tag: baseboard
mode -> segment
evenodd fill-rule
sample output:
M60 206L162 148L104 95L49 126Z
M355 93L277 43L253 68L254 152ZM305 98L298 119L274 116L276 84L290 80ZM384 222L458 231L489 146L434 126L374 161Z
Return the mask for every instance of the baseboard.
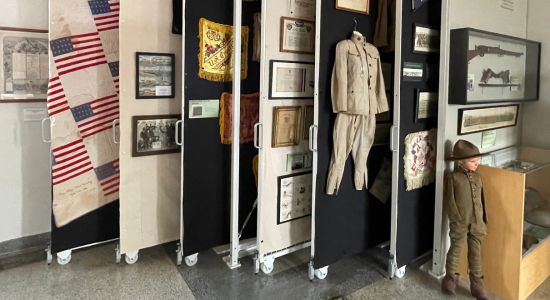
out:
M11 240L0 243L0 270L2 270L15 267L40 260L45 260L45 250L50 240L51 234L49 232L25 237Z

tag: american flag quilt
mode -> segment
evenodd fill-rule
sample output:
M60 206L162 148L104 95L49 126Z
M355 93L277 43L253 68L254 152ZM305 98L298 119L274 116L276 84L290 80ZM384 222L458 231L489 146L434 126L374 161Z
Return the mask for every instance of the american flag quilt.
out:
M118 38L119 14L119 0L52 0L50 4L50 73L47 98L48 113L52 121L52 158L53 212L56 225L60 227L102 206L118 199L119 179L118 146L113 141L113 121L119 118Z

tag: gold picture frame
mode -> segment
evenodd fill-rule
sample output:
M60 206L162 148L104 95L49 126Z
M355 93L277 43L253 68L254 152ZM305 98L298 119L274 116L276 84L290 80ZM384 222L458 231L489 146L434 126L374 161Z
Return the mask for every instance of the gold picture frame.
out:
M310 126L314 124L314 106L312 105L308 105L304 107L303 117L302 136L303 140L308 140L309 138L309 132Z
M302 106L282 106L273 108L273 118L272 141L272 148L292 146L299 144L299 137L300 121L302 113L301 114Z
M336 0L336 9L342 10L369 15L370 0Z

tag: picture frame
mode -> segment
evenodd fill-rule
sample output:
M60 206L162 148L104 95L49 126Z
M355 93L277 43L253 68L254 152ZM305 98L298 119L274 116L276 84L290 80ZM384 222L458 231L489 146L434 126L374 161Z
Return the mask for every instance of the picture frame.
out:
M469 105L474 104L508 102L522 102L538 100L540 83L541 42L470 28L459 28L450 31L449 76L449 104Z
M49 48L48 31L44 30L9 27L0 27L0 103L37 102L46 102L48 90L49 74Z
M272 148L292 146L299 144L299 131L302 106L280 106L273 108L273 117L272 140Z
M303 172L280 176L277 177L277 188L278 192L277 199L277 224L282 224L306 217L311 216L312 208L312 171Z
M175 98L175 54L168 53L136 52L135 62L136 66L136 99L148 99L171 98Z
M309 138L309 129L312 124L313 126L314 120L314 106L312 105L308 105L304 107L303 111L303 115L304 115L302 119L303 120L302 133L302 139L304 140L308 140Z
M280 30L280 52L284 52L304 54L314 54L315 50L315 22L302 19L287 17L281 17Z
M459 109L457 132L458 135L463 135L475 133L493 129L497 129L516 126L517 124L519 113L519 104L513 104L511 105L490 106Z
M315 18L315 11L316 7L315 4L315 0L290 0L289 7L289 15L296 18L306 19L310 20L314 20Z
M412 10L413 12L417 10L427 2L429 0L412 0Z
M421 54L434 53L439 52L440 40L439 35L439 31L431 28L427 26L419 24L414 24L413 49L412 53Z
M370 7L370 0L336 0L336 9L348 11L362 14L369 15Z
M170 115L148 115L132 116L132 157L176 153L180 152L180 146L177 145L175 135L177 130L176 126L177 121L181 120L181 115L174 114Z
M314 64L307 62L300 62L276 60L270 60L270 74L269 99L313 99L314 93Z
M438 100L438 93L419 89L416 89L415 94L416 94L415 101L415 107L414 122L417 123L425 121L436 118L437 114Z

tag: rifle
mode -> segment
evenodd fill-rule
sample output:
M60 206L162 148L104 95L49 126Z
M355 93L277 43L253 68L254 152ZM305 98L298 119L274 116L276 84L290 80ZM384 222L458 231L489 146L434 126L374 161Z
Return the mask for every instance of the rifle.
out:
M475 50L468 50L468 56L467 54L468 62L477 56L483 57L486 54L495 54L499 56L502 56L506 55L510 56L519 57L524 54L524 53L505 50L501 49L500 46L493 47L489 46L481 45L475 45Z

